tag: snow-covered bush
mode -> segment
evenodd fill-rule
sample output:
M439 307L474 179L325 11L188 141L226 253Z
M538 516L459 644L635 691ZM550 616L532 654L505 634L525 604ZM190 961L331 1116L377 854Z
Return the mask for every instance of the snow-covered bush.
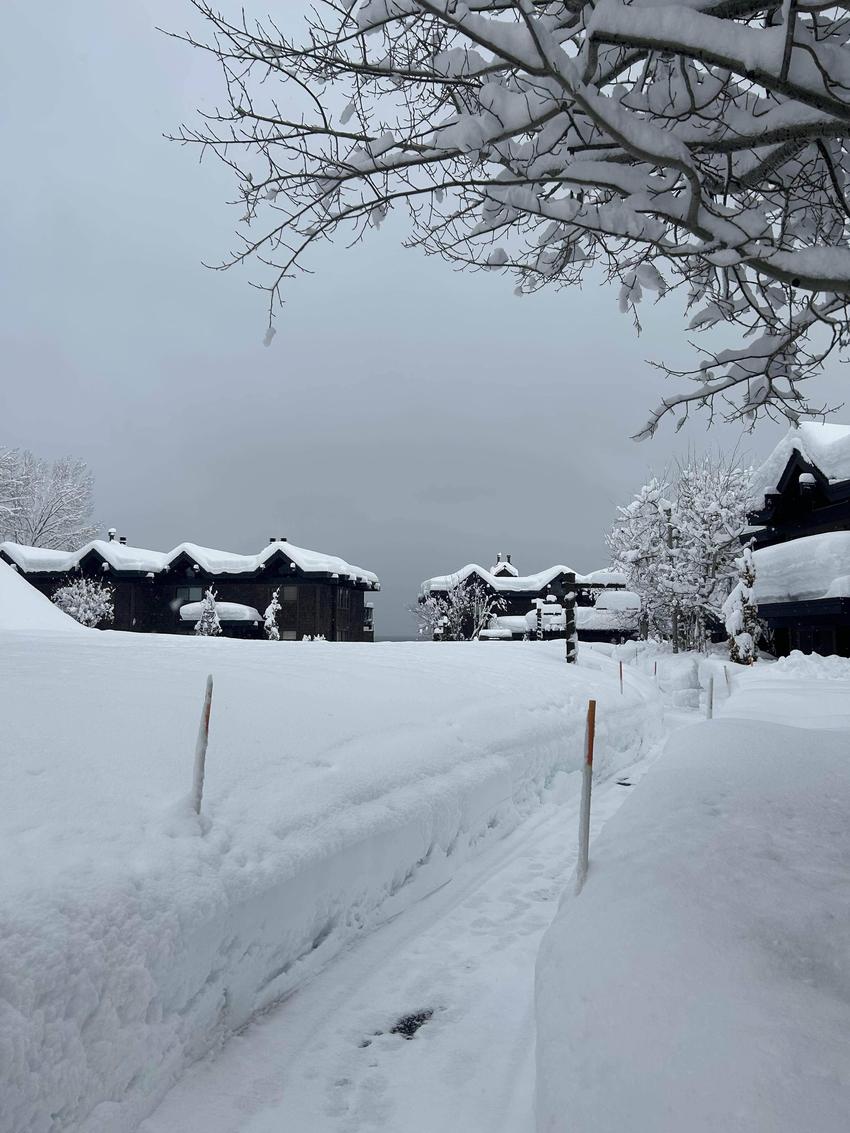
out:
M642 298L684 295L691 310L690 330L709 335L704 351L651 415L641 434L653 433L663 415L702 406L747 420L766 412L794 419L807 409L805 381L832 351L846 348L850 326L850 210L845 199L850 149L845 145L850 28L844 7L791 0L749 0L745 3L574 3L537 0L349 0L317 6L291 27L261 18L266 6L250 3L244 19L231 17L207 0L194 0L204 24L187 38L218 56L225 79L222 110L180 131L180 139L221 157L237 180L243 234L232 262L256 261L265 278L272 315L284 283L323 240L378 228L392 208L408 218L409 242L460 266L512 273L519 293L607 276L623 312L637 323Z
M465 579L460 579L444 593L426 595L412 610L419 622L419 634L430 639L451 640L477 640L483 630L487 628L493 616L506 608L504 599L492 593L479 578L470 577Z
M194 633L199 636L213 636L220 635L222 631L216 607L216 593L212 588L208 588L204 595L198 620L195 626Z
M754 598L755 572L754 558L750 547L746 547L738 561L739 571L739 579L723 606L726 630L729 635L730 660L739 664L750 665L757 659L757 646L760 630L757 605Z
M281 608L279 597L279 588L273 592L271 600L264 613L264 629L267 639L277 641L280 639L280 632L277 620L277 616Z
M79 578L58 588L53 595L53 602L61 609L81 624L93 628L98 626L111 624L114 619L114 591L112 587L97 580L85 578Z

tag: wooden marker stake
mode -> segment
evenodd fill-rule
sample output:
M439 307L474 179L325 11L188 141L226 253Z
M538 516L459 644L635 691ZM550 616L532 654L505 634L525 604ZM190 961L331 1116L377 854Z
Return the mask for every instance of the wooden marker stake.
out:
M588 863L593 759L595 728L596 700L589 700L588 704L585 739L585 756L583 770L579 831L579 848L576 875L576 894L580 893L587 875Z
M714 675L709 676L707 691L706 712L706 716L709 720L713 718L714 690Z
M192 798L193 808L196 814L200 814L205 772L205 761L209 735L209 729L213 683L213 678L211 673L207 679L204 699L195 752L193 776Z

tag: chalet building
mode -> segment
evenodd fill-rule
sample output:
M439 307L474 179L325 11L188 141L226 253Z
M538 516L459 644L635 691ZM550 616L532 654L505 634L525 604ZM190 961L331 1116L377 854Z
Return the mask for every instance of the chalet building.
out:
M624 591L626 579L622 574L608 570L599 570L586 575L578 574L566 565L557 565L533 575L520 575L510 556L499 553L495 563L488 571L477 564L469 564L450 575L438 576L425 581L420 588L419 602L423 601L430 595L444 595L456 585L470 585L476 580L503 602L490 629L481 635L486 639L515 639L525 637L527 630L526 619L533 614L539 601L544 602L546 636L564 636L563 608L570 603L566 595L575 594L577 629L579 640L620 640L624 633L622 618L593 616L595 604L600 595L610 591Z
M211 586L216 592L217 610L224 636L264 638L263 615L276 590L281 604L278 620L281 641L321 635L332 641L372 641L374 636L371 592L381 589L376 575L339 558L295 546L283 538L273 538L258 555L240 555L184 543L167 553L128 546L111 531L109 540L96 540L74 552L47 550L8 542L0 543L0 557L49 598L61 586L78 577L98 578L114 589L115 620L111 628L130 631L184 634L193 633L205 591Z
M756 575L755 593L760 616L772 630L775 651L782 656L793 650L850 656L850 426L808 422L790 430L755 476L755 510L748 515L752 526L746 534L753 540Z

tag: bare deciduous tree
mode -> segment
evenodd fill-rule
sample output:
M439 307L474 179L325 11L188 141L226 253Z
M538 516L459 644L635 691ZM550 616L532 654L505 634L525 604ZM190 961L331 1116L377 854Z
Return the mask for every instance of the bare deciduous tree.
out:
M791 418L826 409L808 401L803 384L850 335L847 172L850 123L850 21L843 6L812 0L699 0L658 4L642 0L328 0L313 9L298 39L284 34L274 21L229 20L204 0L191 0L207 30L183 37L219 58L226 84L227 104L178 136L218 155L237 175L244 228L230 262L262 262L270 301L269 335L283 280L299 271L311 244L346 229L355 240L398 206L407 206L411 244L467 267L514 271L519 291L577 283L595 266L619 287L620 309L635 316L643 294L684 293L694 330L725 329L727 334L708 338L687 381L656 407L639 436L651 435L664 415L698 405L749 421L764 413Z
M0 537L27 545L56 549L77 549L96 535L96 528L87 522L91 516L93 481L85 462L67 456L51 463L35 456L29 451L15 449L0 452Z

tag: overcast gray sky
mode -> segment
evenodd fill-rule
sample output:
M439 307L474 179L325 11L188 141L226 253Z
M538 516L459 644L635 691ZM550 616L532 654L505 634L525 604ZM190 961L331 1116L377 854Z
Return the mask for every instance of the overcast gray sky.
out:
M646 475L689 447L733 447L741 428L707 428L704 417L638 446L629 439L665 387L645 358L688 361L685 332L672 303L647 312L647 328L640 340L616 307L616 292L595 286L516 299L510 279L494 274L465 275L399 246L400 228L388 224L357 249L325 248L311 262L317 273L292 285L273 346L263 348L264 296L251 289L245 271L213 272L201 267L233 246L232 180L219 166L162 139L220 93L210 61L154 31L157 24L180 30L192 20L183 0L89 0L77 5L53 1L8 7L0 49L2 277L0 281L0 444L24 446L46 456L72 453L88 461L96 477L96 519L127 534L130 543L164 549L184 540L239 551L257 550L272 534L347 558L381 575L376 614L379 636L414 632L407 610L422 579L509 550L523 573L562 561L584 572L605 565L603 532ZM782 431L767 423L742 442L753 460L761 459ZM820 385L822 398L841 401L844 377L836 364ZM250 11L293 11L301 0L245 0Z

